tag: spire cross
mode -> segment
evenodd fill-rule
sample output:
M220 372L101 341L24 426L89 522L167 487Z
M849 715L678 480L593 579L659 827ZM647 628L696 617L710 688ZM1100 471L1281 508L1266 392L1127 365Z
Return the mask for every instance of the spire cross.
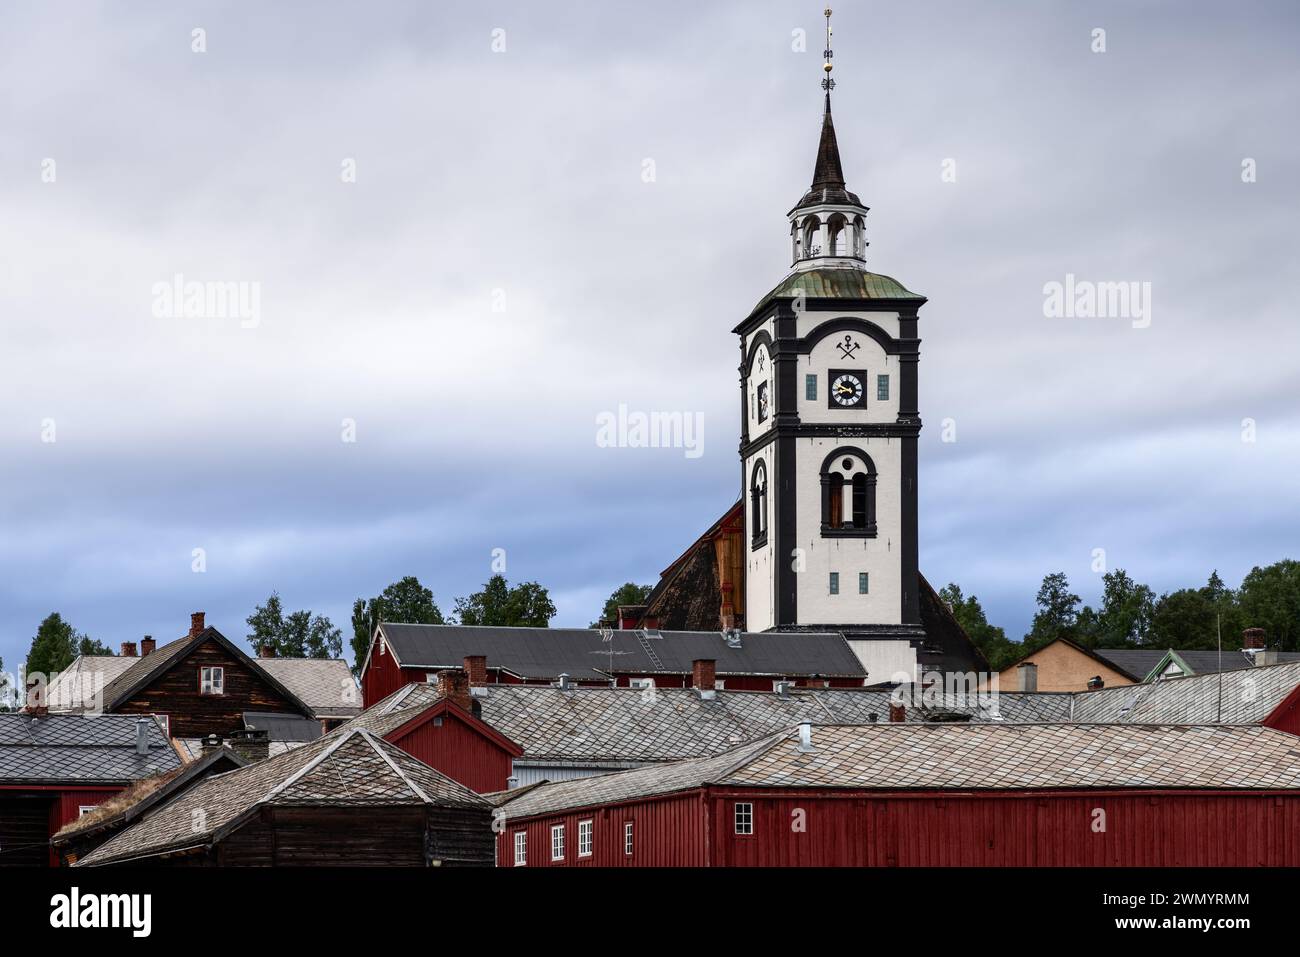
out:
M824 10L824 15L826 19L826 37L824 53L824 70L826 75L823 79L821 85L826 92L828 100L830 92L835 86L835 81L830 75L833 68L833 51L831 47L832 38L831 19L832 11L829 7Z

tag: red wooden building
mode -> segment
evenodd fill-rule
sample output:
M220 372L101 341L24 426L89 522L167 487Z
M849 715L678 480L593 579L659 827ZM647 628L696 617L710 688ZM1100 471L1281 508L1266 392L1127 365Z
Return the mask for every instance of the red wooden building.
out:
M1300 864L1300 759L1291 736L1268 728L1105 725L888 725L800 727L709 757L578 781L538 785L495 797L505 817L496 852L499 866L1292 866Z
M398 693L348 724L347 729L363 728L395 746L452 779L479 793L499 791L509 786L514 760L523 754L523 748L481 719L481 707L471 693L469 674L482 675L482 659L470 659L465 670L449 670L438 673L436 687L410 686L411 692L420 691L418 695Z

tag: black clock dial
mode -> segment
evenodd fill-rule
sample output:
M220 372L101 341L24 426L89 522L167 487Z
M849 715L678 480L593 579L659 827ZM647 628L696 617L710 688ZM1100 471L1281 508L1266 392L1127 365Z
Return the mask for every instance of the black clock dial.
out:
M852 407L861 405L865 394L861 376L855 373L842 372L832 377L830 389L830 398L833 403L842 407Z

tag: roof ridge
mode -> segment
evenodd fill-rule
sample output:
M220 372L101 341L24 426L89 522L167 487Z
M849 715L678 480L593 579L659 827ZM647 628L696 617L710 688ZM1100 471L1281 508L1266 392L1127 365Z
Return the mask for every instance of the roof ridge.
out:
M413 792L417 796L426 804L434 804L433 800L412 780L405 773L392 759L379 744L378 740L368 731L363 728L356 730L371 747Z

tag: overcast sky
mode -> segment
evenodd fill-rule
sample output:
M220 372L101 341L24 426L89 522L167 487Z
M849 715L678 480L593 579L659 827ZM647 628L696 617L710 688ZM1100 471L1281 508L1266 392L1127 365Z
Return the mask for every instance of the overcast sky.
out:
M821 5L810 3L169 3L6 3L0 25L0 658L15 669L41 619L53 609L106 643L183 634L192 610L242 643L247 614L274 589L288 606L326 613L350 636L350 603L410 573L431 587L444 610L488 578L493 548L505 548L508 578L547 584L564 625L586 625L621 581L649 582L738 496L736 324L788 270L786 212L809 185L820 118ZM1100 594L1092 550L1159 590L1201 584L1214 567L1235 587L1249 567L1296 555L1300 450L1297 217L1300 16L1294 3L1012 2L844 2L836 12L836 124L848 183L870 207L868 265L930 298L921 315L921 569L936 586L959 581L1014 638L1025 632L1043 573L1063 569L1086 601ZM1044 285L1070 275L1085 281L1151 283L1150 321L1044 317ZM619 407L701 415L704 451L598 447L595 417ZM157 314L154 285L184 279L257 284L258 319Z

